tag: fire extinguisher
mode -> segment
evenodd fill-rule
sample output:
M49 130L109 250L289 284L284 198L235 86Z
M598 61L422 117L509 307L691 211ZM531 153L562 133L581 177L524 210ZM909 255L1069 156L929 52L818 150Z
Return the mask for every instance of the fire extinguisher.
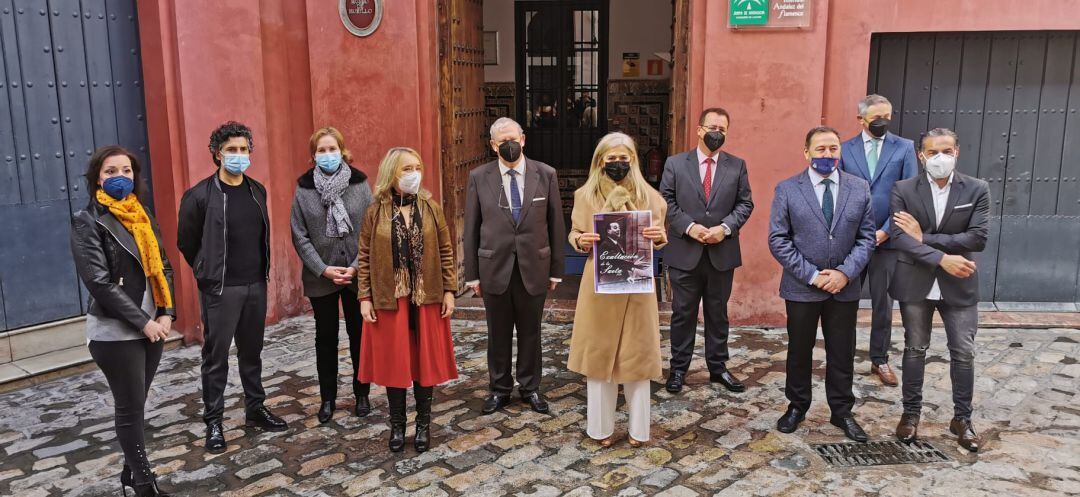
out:
M646 177L647 181L651 183L657 183L660 181L663 169L663 156L659 149L654 147L646 155L647 162Z

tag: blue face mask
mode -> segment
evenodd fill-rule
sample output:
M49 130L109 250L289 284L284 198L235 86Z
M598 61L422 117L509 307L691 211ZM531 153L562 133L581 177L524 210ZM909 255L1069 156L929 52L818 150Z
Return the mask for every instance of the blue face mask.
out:
M133 180L124 176L114 176L103 181L102 188L107 194L117 200L122 200L132 193L136 187Z
M835 158L821 157L811 158L811 168L818 173L824 176L830 175L836 169L839 159Z
M333 174L339 169L342 158L341 152L335 152L333 153L329 153L317 154L314 156L316 165L323 171L328 174Z
M242 175L250 166L250 159L249 155L243 154L223 154L222 159L222 163L227 172L234 175Z

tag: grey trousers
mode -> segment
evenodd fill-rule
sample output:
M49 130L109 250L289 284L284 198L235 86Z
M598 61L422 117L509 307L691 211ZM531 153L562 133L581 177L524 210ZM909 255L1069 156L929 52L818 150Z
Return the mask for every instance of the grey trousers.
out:
M869 287L871 298L872 316L869 355L874 366L888 363L888 352L891 346L892 320L892 312L893 300L888 293L889 284L895 269L897 258L896 251L891 249L883 249L879 247L873 253L870 261L863 275L864 285L869 279Z
M902 388L904 413L917 415L921 412L926 350L930 343L933 313L936 309L941 316L944 324L950 357L950 374L953 392L954 416L958 418L970 419L972 412L972 402L974 383L974 349L978 320L978 309L976 305L966 306L952 306L940 300L925 300L916 302L901 303L900 307L905 331L905 346L903 359Z

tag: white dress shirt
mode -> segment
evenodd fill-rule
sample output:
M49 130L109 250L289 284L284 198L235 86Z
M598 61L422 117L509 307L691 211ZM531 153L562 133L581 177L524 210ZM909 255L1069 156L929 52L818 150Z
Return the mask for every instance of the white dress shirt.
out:
M863 130L861 134L863 139L864 149L864 157L867 156L872 149L872 141L877 141L877 158L880 159L881 152L882 152L884 136L882 138L878 138L874 137Z
M834 212L834 217L838 206L838 195L840 174L837 168L830 175L826 177L819 174L811 167L807 170L820 208L823 202L825 191L825 186L822 181L827 178L833 182L830 188L830 192L833 198ZM812 285L819 275L821 271L815 271L808 283Z
M951 184L954 176L951 173L946 184L943 188L938 186L937 181L928 174L927 178L930 184L930 189L933 202L935 218L935 226L939 228L942 221L951 189ZM932 286L926 298L928 300L942 300L938 280L935 278Z
M523 155L519 160L518 165L513 168L518 174L516 180L522 209L527 203L533 199L526 199L524 194L526 165L526 160ZM499 161L499 168L506 200L506 207L512 207L511 182L511 177L508 173L510 169L500 156ZM479 280L473 280L465 283L467 287L474 288L479 285ZM550 281L557 283L562 282L561 278L551 277Z
M695 149L699 166L699 178L701 186L703 189L706 176L707 168L711 168L711 178L715 181L717 171L719 155L719 149L710 156L706 156L699 147ZM727 225L722 223L721 226L726 236L731 236L731 230ZM691 222L684 233L688 235L690 231L697 223ZM711 158L712 162L711 166L706 163L706 158Z

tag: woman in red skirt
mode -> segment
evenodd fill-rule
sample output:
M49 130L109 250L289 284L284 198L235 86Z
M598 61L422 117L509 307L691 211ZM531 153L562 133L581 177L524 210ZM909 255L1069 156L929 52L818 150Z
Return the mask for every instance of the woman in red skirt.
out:
M388 447L395 452L403 450L405 442L406 389L413 386L417 410L414 446L418 452L427 451L430 445L429 431L433 386L458 378L449 320L455 306L454 295L457 285L450 233L441 206L433 201L429 192L420 188L423 165L416 150L398 147L390 150L381 163L375 187L374 202L367 210L360 232L356 273L364 325L361 342L359 382L386 386L390 415L391 433Z

